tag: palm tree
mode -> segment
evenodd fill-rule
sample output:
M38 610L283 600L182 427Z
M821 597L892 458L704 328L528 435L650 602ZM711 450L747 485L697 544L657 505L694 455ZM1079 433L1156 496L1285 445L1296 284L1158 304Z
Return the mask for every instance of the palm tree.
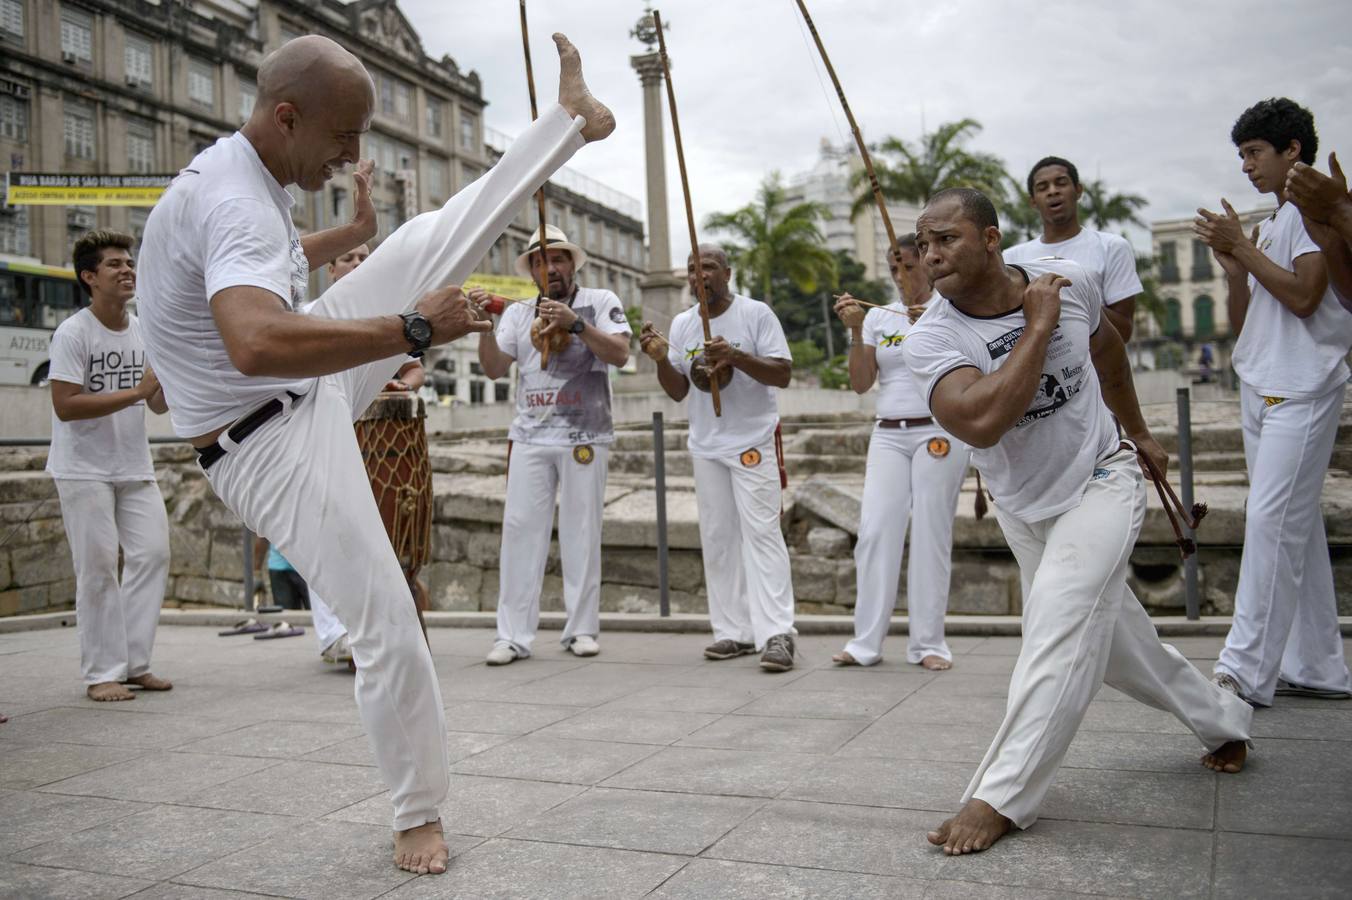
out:
M940 125L934 132L922 135L918 147L892 135L875 146L875 169L884 198L924 205L937 191L954 187L968 187L983 191L999 208L1006 200L1006 185L1009 180L1003 161L993 154L966 150L964 145L983 130L981 124L972 118ZM866 205L873 202L871 189L867 188L856 200L852 212L856 214ZM851 181L856 187L866 183L866 174L858 171Z
M1106 231L1115 223L1132 224L1145 228L1145 223L1136 215L1136 211L1145 207L1148 201L1143 196L1129 193L1111 193L1101 178L1084 183L1080 203L1081 208L1089 224L1097 230Z
M730 234L733 241L724 244L742 291L759 286L761 299L768 304L772 298L772 282L776 275L786 277L804 293L814 293L823 285L834 287L837 277L836 258L828 249L817 223L830 214L824 204L805 202L789 205L779 172L773 172L762 181L754 202L732 212L711 214L705 221L705 229Z

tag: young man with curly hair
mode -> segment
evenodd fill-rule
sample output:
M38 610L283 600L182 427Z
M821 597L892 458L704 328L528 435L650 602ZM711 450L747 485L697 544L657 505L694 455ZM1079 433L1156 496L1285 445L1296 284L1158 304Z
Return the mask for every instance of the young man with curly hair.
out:
M1231 130L1244 173L1259 192L1275 196L1279 209L1259 226L1255 241L1246 236L1231 205L1223 199L1224 214L1200 209L1193 230L1212 250L1227 276L1230 323L1239 336L1231 359L1241 382L1241 415L1250 489L1233 625L1215 668L1215 682L1257 706L1270 706L1276 693L1288 693L1340 699L1352 698L1352 678L1344 661L1328 547L1319 498L1332 451L1349 374L1345 357L1352 343L1352 320L1331 289L1324 255L1306 230L1300 210L1287 200L1287 177L1297 163L1313 164L1318 142L1311 113L1287 98L1267 99L1244 111Z

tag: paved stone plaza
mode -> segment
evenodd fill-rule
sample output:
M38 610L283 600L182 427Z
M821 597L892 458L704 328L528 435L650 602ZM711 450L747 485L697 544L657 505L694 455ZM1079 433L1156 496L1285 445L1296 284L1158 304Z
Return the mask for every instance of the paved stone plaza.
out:
M834 670L828 660L840 637L802 638L799 668L785 675L762 674L753 658L703 663L701 634L603 634L601 656L585 662L559 652L553 632L542 632L535 658L494 670L481 663L492 637L484 630L433 629L431 637L446 703L453 777L444 816L453 857L448 875L413 878L390 865L390 810L357 720L350 674L319 663L312 635L272 642L216 637L213 627L161 627L155 671L176 681L175 691L102 706L84 700L76 676L78 649L73 628L0 635L0 750L0 897L221 898L255 895L318 898L538 897L785 898L1048 898L1087 894L1120 897L1347 897L1352 884L1352 704L1286 699L1255 716L1256 751L1241 776L1216 776L1196 764L1200 749L1173 719L1106 690L1095 700L1037 825L977 857L950 859L924 841L924 831L952 811L1000 718L1017 638L956 637L954 670L933 676L901 662L904 637L890 639L890 658L874 670ZM1173 642L1207 670L1221 639L1181 637Z

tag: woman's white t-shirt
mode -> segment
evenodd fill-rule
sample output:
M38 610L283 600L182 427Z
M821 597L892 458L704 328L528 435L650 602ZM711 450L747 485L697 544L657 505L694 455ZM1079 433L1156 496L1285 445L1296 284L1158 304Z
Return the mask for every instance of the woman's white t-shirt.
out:
M877 416L884 419L912 419L930 416L929 408L917 382L905 362L903 345L913 326L906 312L906 304L898 302L888 305L885 309L870 309L865 318L862 330L862 343L875 349L879 389L876 406Z
M95 418L63 421L52 412L52 441L46 469L54 478L113 482L155 480L145 424L145 403L140 401L115 412ZM84 393L99 394L136 388L144 376L146 357L137 316L129 315L128 327L121 331L109 330L87 307L61 322L51 339L49 379L78 385Z

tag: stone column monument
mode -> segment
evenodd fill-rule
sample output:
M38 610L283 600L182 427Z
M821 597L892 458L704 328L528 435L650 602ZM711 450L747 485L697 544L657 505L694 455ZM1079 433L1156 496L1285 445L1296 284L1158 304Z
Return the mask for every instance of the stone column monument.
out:
M671 320L679 312L685 278L672 275L665 166L663 76L659 54L653 49L658 41L650 9L639 21L631 35L647 46L647 52L631 57L631 64L639 75L644 97L648 231L648 259L646 275L640 283L642 305L645 317L664 333L668 332ZM641 356L641 371L652 371L652 362Z

